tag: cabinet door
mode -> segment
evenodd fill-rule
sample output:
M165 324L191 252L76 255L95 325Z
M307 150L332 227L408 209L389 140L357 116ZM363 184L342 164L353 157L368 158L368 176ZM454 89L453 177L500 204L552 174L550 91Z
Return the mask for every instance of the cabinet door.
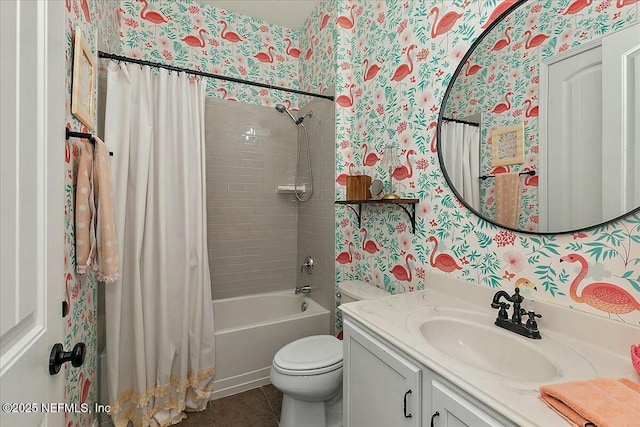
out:
M503 425L470 402L435 379L432 383L432 413L430 414L432 427L497 427Z
M421 422L421 369L416 365L382 343L347 319L344 322L344 427L390 427L419 426Z

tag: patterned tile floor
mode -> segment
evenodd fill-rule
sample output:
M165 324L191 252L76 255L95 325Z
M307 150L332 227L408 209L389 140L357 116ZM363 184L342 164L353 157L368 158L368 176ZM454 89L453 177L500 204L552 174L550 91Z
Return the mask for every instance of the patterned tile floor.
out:
M282 401L282 393L269 383L268 385L210 402L206 411L191 413L187 413L187 418L175 426L182 427L277 427L280 416Z

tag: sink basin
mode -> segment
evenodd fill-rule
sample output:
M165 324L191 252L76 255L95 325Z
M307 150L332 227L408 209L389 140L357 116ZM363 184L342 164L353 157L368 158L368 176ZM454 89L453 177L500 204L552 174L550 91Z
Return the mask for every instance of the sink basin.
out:
M595 373L592 367L581 355L559 341L548 336L542 331L543 338L539 340L529 339L493 325L495 318L477 312L455 309L439 308L414 312L407 317L407 326L411 334L431 353L435 351L467 366L517 382L548 382L572 371L572 365L576 368L587 369L587 372Z

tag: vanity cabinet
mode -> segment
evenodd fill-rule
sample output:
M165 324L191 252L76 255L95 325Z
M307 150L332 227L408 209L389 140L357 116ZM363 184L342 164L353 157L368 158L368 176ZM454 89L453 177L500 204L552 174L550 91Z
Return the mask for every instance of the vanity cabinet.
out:
M343 321L344 332L343 399L343 413L344 427L390 427L410 426L423 427L494 427L515 425L497 414L459 389L435 372L419 363L386 342L349 317L345 317Z
M344 323L343 408L344 426L359 427L391 426L396 427L421 427L421 384L422 376L421 367L389 347L355 324L345 319Z

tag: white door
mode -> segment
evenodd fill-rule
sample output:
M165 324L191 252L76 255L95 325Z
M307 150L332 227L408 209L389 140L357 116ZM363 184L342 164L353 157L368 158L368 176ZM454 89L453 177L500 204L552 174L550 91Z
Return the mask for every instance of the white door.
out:
M63 402L64 375L50 376L48 369L49 354L54 343L63 341L62 302L64 298L63 276L64 250L63 184L64 174L64 65L65 43L64 1L0 1L0 190L0 404L0 426L63 426L64 413L44 414L42 404Z

